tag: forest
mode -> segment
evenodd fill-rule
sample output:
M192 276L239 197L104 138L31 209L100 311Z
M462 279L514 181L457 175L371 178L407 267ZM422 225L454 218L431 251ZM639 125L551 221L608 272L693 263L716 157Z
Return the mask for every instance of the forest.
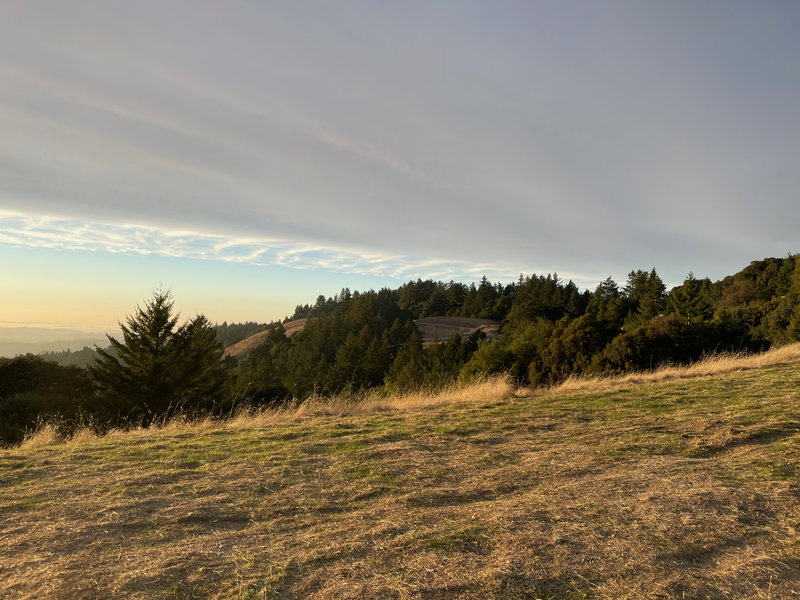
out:
M581 290L571 281L562 281L556 274L521 276L512 284L491 283L486 277L474 284L413 280L396 289L360 292L344 289L333 297L319 296L314 304L299 305L284 322L212 325L202 314L180 325L170 292L158 290L121 323L122 339L109 338L110 347L0 359L0 443L15 444L42 421L51 422L66 430L88 424L101 432L107 428L146 425L175 417L226 416L250 406L278 406L313 396L357 395L366 391L389 394L410 389L436 389L455 381L467 381L505 372L518 386L549 386L575 375L609 375L691 362L707 354L730 351L758 351L800 339L800 254L755 261L739 272L717 281L689 276L669 291L655 269L631 271L622 285L608 278L592 290ZM492 341L480 332L424 344L414 321L434 315L498 320L502 337ZM224 355L224 349L258 331L267 331L263 343L240 359ZM297 319L308 319L304 328L288 337L282 325Z

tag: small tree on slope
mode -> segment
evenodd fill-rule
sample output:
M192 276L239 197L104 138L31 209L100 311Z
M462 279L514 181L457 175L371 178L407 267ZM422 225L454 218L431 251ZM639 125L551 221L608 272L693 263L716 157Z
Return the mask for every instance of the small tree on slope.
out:
M213 411L223 401L229 376L222 361L223 346L215 341L215 332L205 317L200 315L177 328L178 316L172 314L174 302L170 292L158 290L132 315L126 316L126 324L120 323L124 341L108 336L113 352L98 349L98 357L90 369L106 409L115 419L148 425L156 418L166 418L177 412Z

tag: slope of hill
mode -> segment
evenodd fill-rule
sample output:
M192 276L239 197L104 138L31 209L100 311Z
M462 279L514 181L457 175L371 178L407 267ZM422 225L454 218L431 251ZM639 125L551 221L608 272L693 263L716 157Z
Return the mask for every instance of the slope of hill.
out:
M424 346L428 346L437 340L445 342L455 334L466 337L477 331L484 331L488 338L493 340L501 337L499 332L500 322L489 319L446 317L427 317L414 321L420 333Z
M269 329L257 333L227 348L224 353L224 357L232 356L238 359L242 358L249 352L263 343L269 333ZM283 325L286 337L290 337L294 334L304 329L307 319L303 318L288 322Z
M308 410L241 418L226 424L177 425L41 447L34 444L0 451L0 572L6 598L284 598L788 598L800 593L800 362L752 368L734 363L694 378L686 371L665 382L592 386L522 398L509 397L507 387L481 389L478 397L443 406L375 407L336 416Z

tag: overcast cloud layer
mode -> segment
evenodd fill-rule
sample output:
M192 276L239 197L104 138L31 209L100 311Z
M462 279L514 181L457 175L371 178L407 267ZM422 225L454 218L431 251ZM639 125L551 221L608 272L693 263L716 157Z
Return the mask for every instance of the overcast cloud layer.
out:
M654 266L673 283L689 269L716 277L736 271L753 259L796 251L800 215L800 2L620 2L411 2L23 1L9 0L0 5L0 206L7 210L0 244L45 245L32 217L55 218L47 243L94 244L106 231L155 252L178 232L193 232L183 251L213 259L279 261L300 256L296 265L439 278L555 270L589 279Z

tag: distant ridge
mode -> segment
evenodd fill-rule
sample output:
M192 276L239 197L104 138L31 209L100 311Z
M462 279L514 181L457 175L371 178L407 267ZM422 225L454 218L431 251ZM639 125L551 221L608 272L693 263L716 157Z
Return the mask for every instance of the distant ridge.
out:
M44 352L60 352L68 349L79 350L85 347L104 346L108 344L105 334L100 332L89 332L71 329L61 328L29 327L0 327L0 357L11 357L26 353L37 354Z

